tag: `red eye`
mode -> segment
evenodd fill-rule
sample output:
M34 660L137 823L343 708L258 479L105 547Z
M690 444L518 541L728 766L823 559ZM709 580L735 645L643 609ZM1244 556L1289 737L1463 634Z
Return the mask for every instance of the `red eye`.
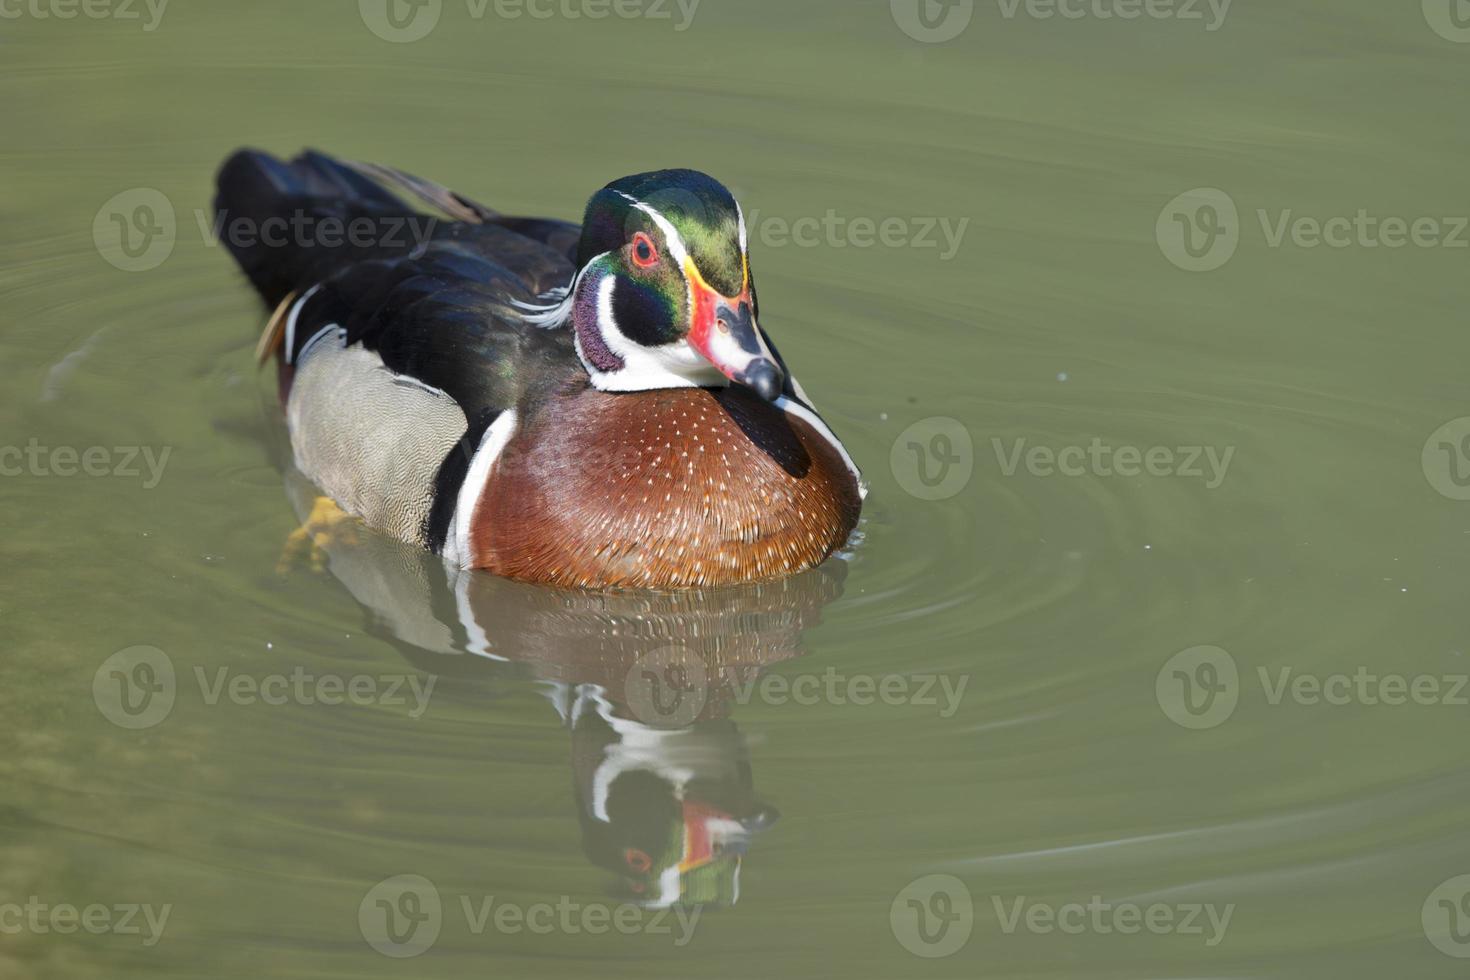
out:
M646 234L639 232L633 238L633 256L635 264L641 268L649 268L657 264L659 257L658 252L652 241Z

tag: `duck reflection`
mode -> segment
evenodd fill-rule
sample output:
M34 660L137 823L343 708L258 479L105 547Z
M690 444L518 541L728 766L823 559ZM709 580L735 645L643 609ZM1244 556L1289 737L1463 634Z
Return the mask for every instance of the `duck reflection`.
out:
M438 557L354 527L323 542L324 564L417 666L433 674L466 676L518 664L541 682L570 736L573 792L586 857L616 875L615 890L629 900L660 907L676 903L732 905L738 900L741 862L753 838L776 822L779 813L755 791L746 740L729 714L738 692L773 663L799 656L802 632L819 622L822 608L841 594L845 566L839 560L787 580L728 589L671 594L570 592L517 583L482 573L449 569ZM286 484L293 506L304 521L312 508L316 489L290 470Z

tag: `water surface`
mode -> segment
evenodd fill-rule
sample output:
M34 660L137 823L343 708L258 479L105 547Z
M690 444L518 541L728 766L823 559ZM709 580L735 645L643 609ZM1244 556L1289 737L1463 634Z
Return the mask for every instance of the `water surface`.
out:
M1236 3L1211 31L1211 18L1040 17L1023 5L976 3L967 28L936 44L946 7L901 4L703 1L691 18L512 18L446 0L432 31L410 44L382 40L352 2L167 5L160 19L21 17L1 20L0 446L41 456L0 455L0 619L9 634L0 717L0 977L410 976L1454 977L1470 952L1464 698L1470 425L1467 393L1464 91L1470 54L1449 4ZM432 560L364 533L278 575L277 560L311 495L290 472L270 375L255 372L251 351L265 312L199 223L217 163L240 144L287 154L307 145L422 172L506 211L575 218L589 193L615 176L655 167L698 166L728 181L751 215L765 324L872 484L859 540L840 559L788 583L684 597L576 595L448 574ZM14 924L34 904L107 907L102 934ZM640 701L636 677L683 669L691 702ZM124 930L117 907L169 908L160 935ZM125 684L168 676L173 702L127 701ZM1334 228L1319 246L1303 217Z

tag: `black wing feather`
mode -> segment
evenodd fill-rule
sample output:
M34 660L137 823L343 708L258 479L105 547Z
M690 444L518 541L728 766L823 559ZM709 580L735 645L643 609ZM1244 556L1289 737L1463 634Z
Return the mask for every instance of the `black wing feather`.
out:
M243 150L231 157L220 170L215 208L224 221L226 245L269 305L316 287L298 314L291 358L327 324L346 331L346 341L379 352L388 368L449 393L472 419L513 406L534 390L584 377L567 330L541 330L523 323L513 303L533 301L553 287L569 285L576 271L569 256L575 252L578 226L549 219L501 217L481 206L483 221L452 221L424 216L360 171L311 150L287 164L259 151ZM298 214L309 231L330 217L344 224L367 217L378 234L370 244L345 238L325 245L310 234L273 247L256 238L231 240L228 223L242 217L259 229L268 218L292 220Z

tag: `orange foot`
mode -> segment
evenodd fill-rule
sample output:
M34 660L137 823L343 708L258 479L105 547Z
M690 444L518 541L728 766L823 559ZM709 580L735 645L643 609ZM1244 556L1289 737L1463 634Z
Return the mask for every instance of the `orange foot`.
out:
M356 544L358 540L356 520L344 511L330 497L318 496L306 521L288 537L276 567L277 574L284 575L304 559L308 562L312 571L319 573L325 570L329 547L334 544Z

